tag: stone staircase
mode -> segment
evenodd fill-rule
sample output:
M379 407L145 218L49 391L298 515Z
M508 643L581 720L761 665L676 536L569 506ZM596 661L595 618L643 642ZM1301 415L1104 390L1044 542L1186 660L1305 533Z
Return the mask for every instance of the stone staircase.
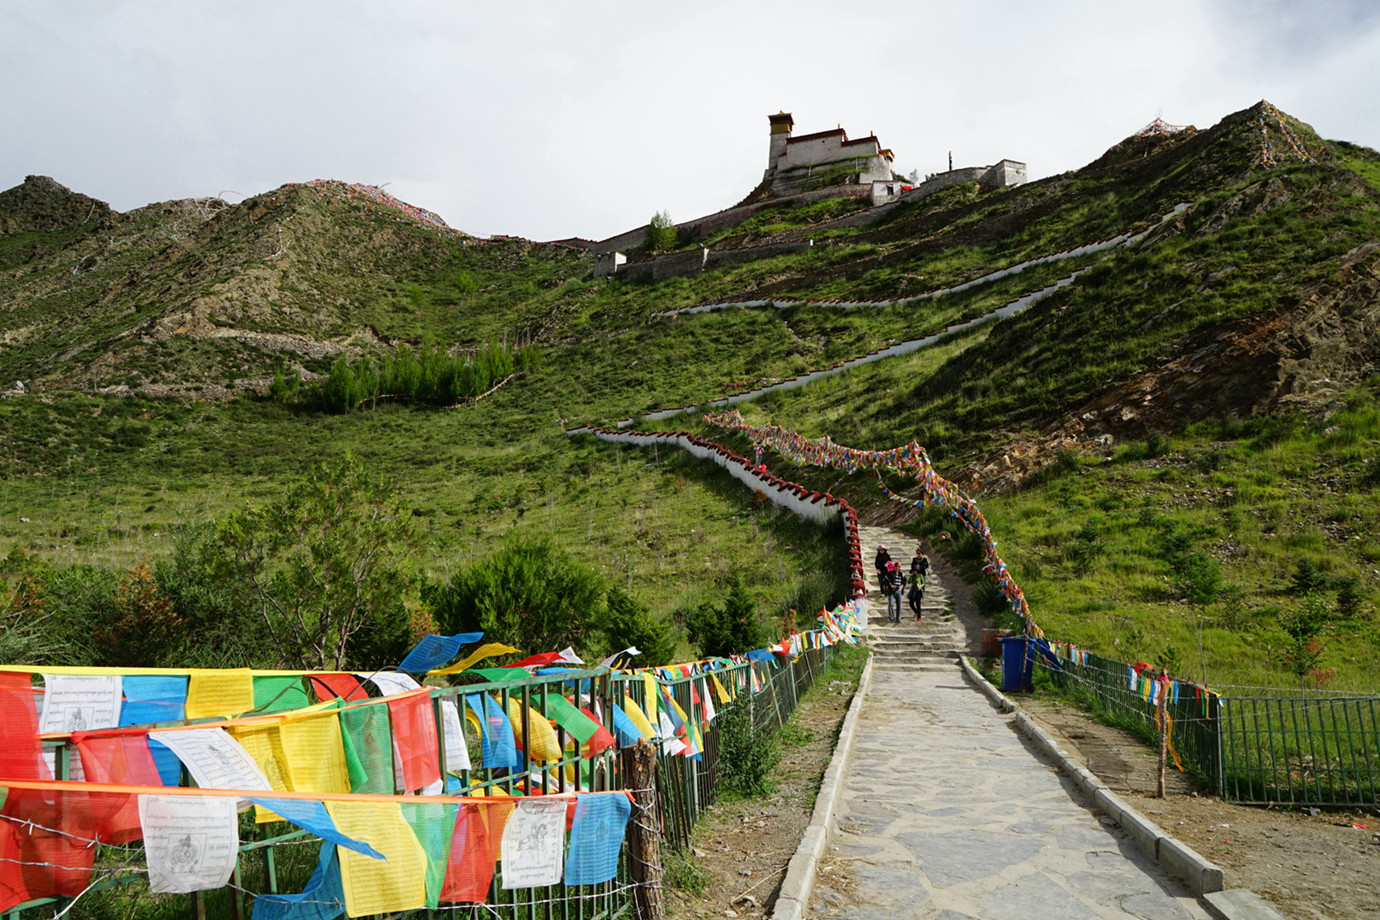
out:
M923 596L921 621L916 623L907 603L903 602L902 622L888 623L885 599L875 582L875 573L869 569L879 543L886 545L894 558L907 568L916 543L915 538L878 528L860 527L864 564L868 566L869 612L865 640L874 652L874 670L946 670L956 667L958 655L965 649L965 632L954 614L948 591L936 566L932 566Z

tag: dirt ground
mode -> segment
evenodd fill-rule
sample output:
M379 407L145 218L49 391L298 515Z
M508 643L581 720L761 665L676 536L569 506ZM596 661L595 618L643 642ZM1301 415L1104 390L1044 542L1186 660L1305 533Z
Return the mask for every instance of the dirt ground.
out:
M1223 869L1227 886L1250 888L1290 920L1373 920L1380 917L1380 814L1321 811L1315 814L1229 805L1196 792L1186 778L1170 768L1165 799L1154 798L1157 757L1137 739L1100 723L1056 700L1024 696L1017 701L1071 754L1077 757L1134 808ZM702 889L695 894L673 886L668 893L668 913L678 920L767 916L786 868L810 819L819 782L832 754L834 739L854 690L853 683L834 681L808 695L797 712L790 735L799 743L783 745L777 793L767 798L723 803L710 808L696 830L686 874L698 878Z
M856 681L834 680L818 684L805 696L792 719L781 748L781 761L775 773L777 791L766 798L720 802L708 809L695 829L690 858L693 868L681 866L681 873L696 878L703 889L696 893L670 885L667 898L668 916L681 920L733 917L751 918L768 916L786 869L811 818L820 781L832 757L837 732L856 690Z

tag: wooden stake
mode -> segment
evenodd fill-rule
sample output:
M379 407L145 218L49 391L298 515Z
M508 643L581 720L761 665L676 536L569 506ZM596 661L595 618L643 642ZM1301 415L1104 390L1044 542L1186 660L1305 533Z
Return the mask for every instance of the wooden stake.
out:
M635 885L634 894L637 920L664 920L666 915L662 878L662 865L659 851L661 832L656 790L656 775L657 759L655 746L644 739L622 751L622 762L625 786L633 795L633 812L628 834L630 872Z
M1157 724L1159 729L1160 739L1158 763L1157 798L1164 798L1167 761L1168 737L1169 725L1167 715L1168 682L1163 672L1159 681L1159 694L1157 704Z

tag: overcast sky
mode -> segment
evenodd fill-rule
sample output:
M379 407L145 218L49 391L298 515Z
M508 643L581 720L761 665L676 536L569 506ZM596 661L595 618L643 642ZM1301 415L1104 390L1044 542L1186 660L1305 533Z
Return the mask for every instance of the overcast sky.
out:
M375 184L469 232L544 239L609 236L645 222L658 209L682 221L734 204L757 184L766 165L768 113L792 111L797 134L843 126L853 138L873 132L895 153L899 173L942 171L952 149L956 166L989 164L1003 157L1026 161L1033 179L1080 167L1156 117L1201 128L1264 98L1330 137L1380 149L1380 3L1373 0L1158 0L1154 3L1113 0L911 0L890 5L808 0L698 2L391 0L384 2L268 0L0 1L0 190L40 173L124 211L158 200L220 194L232 201L294 181L323 177Z

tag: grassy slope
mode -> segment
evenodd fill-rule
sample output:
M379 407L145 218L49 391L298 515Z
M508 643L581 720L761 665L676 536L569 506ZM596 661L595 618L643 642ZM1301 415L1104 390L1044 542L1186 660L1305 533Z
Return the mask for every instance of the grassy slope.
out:
M165 546L169 527L277 494L283 480L321 457L349 450L387 468L418 507L432 574L444 575L509 531L544 531L664 612L714 591L715 579L730 566L746 573L764 607L784 607L837 551L831 539L748 510L743 490L683 460L564 439L558 417L603 421L721 395L727 383L799 373L983 312L1079 267L1097 266L1073 286L1019 318L747 408L752 416L859 446L886 447L918 437L945 471L1119 381L1196 335L1285 300L1308 280L1328 277L1340 253L1379 234L1373 197L1356 190L1355 176L1375 181L1374 152L1339 144L1331 164L1252 170L1255 140L1249 118L1240 112L1212 130L1166 142L1151 152L1015 189L984 194L969 186L892 209L878 225L815 227L816 249L650 285L590 278L587 255L518 241L469 247L298 188L251 199L178 241L152 211L126 220L123 248L104 256L90 277L64 275L92 240L28 235L5 242L22 295L5 328L43 327L0 355L0 379L59 372L61 350L87 343L72 362L104 354L108 370L81 369L73 378L144 383L173 378L187 384L266 375L285 355L219 339L109 340L157 311L198 309L217 326L342 340L368 323L386 337L470 347L495 339L538 341L549 355L546 367L470 409L422 411L387 405L341 417L249 398L225 405L61 395L0 402L0 454L6 458L0 508L0 551L24 545L64 560L126 565ZM1164 574L1129 521L1170 501L1171 473L1128 457L989 505L1010 560L1051 632L1099 645L1111 623L1135 622L1152 654L1171 644L1183 659L1197 642L1159 630L1173 595L1149 590ZM949 286L1016 262L1149 224L1181 202L1194 202L1180 230L1146 252L1120 252L1063 263L915 307L842 311L807 306L644 321L653 310L737 297L893 297ZM1276 529L1337 572L1360 572L1374 599L1363 538L1339 553L1316 523L1287 520ZM1077 577L1040 562L1088 522L1127 537ZM1260 623L1269 619L1266 582L1280 572L1261 535L1261 547L1223 561ZM715 244L744 242L831 216L818 206L769 213ZM1291 510L1256 493L1202 541L1255 538L1243 521ZM1262 456L1227 439L1215 476L1252 481L1278 472L1256 466ZM1348 499L1356 533L1374 531L1373 492ZM865 477L836 485L866 508L882 500ZM44 301L57 301L88 324L44 320ZM805 470L796 477L819 488L835 485L836 474ZM265 263L280 235L285 227L288 253ZM1216 511L1190 506L1181 512L1197 520ZM301 359L306 369L322 370L329 359ZM124 283L135 295L99 295ZM1191 460L1177 486L1196 479Z

